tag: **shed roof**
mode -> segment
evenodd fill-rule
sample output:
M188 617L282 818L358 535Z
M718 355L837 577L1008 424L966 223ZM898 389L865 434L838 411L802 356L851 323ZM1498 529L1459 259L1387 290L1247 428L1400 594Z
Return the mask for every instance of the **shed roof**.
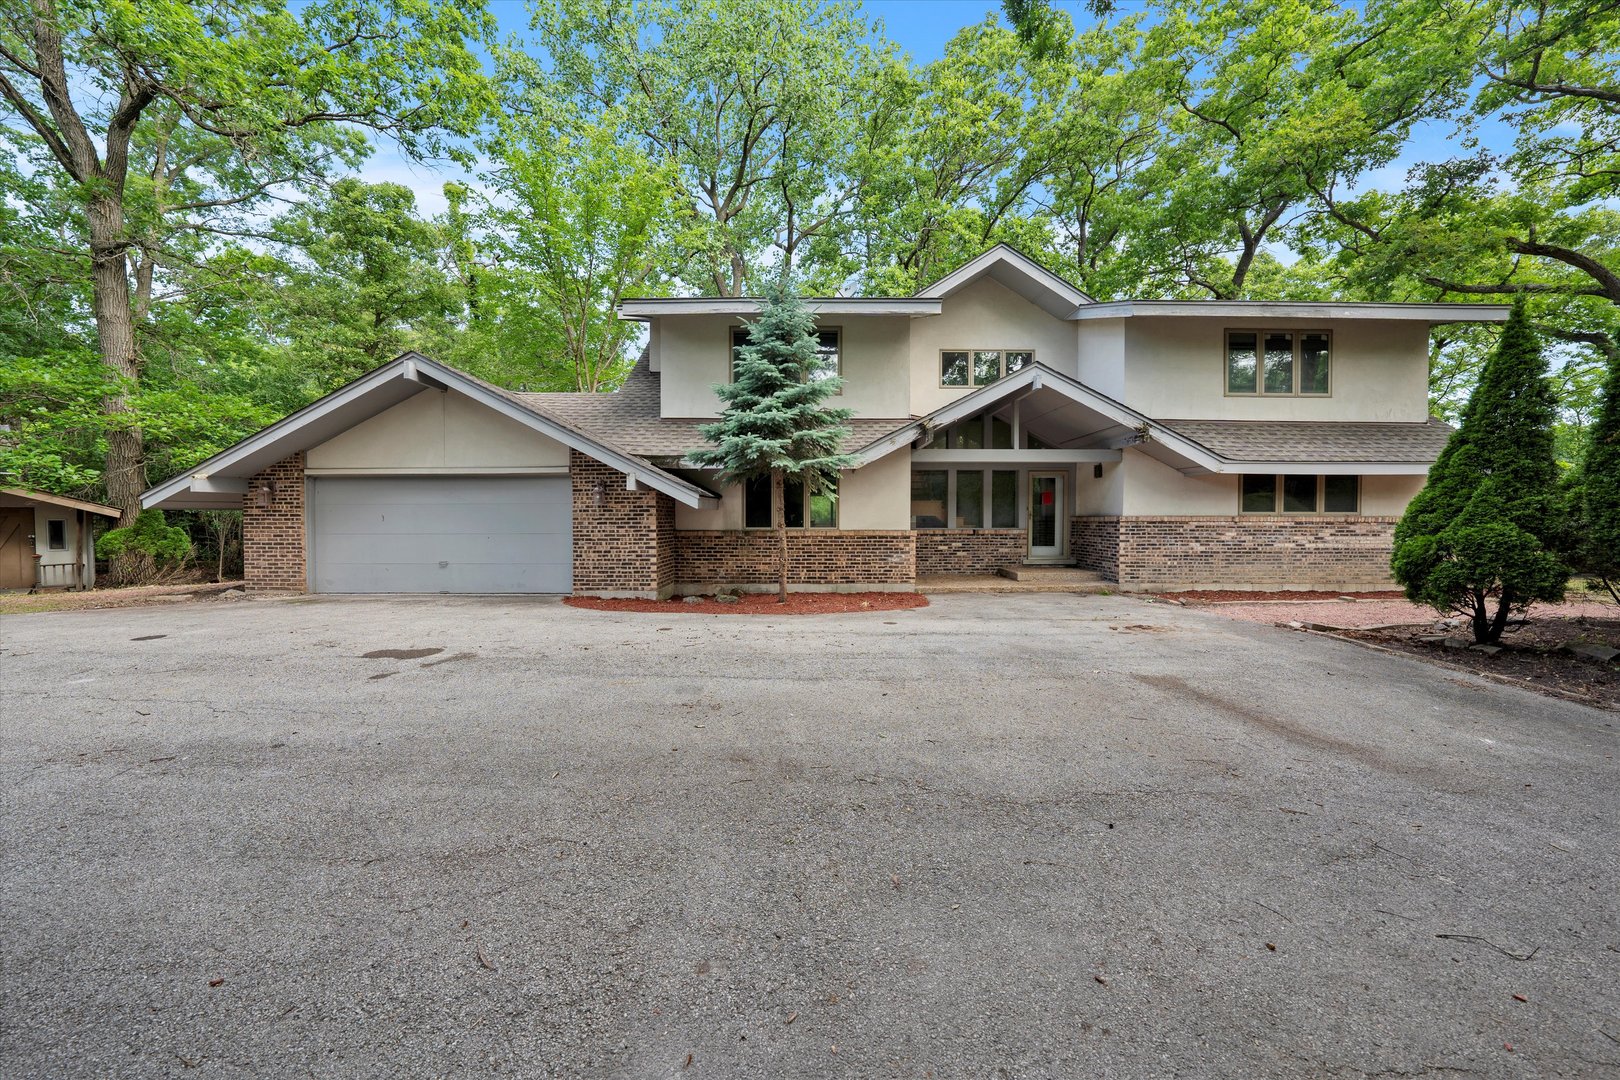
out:
M8 495L34 502L81 510L104 517L119 518L122 512L114 507L87 501L24 488L5 487L0 489L0 494Z

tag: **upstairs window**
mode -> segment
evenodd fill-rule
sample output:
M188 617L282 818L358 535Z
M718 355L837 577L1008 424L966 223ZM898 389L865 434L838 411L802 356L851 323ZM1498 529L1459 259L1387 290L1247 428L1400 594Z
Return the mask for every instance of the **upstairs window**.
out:
M975 387L989 385L1026 367L1034 361L1034 352L1029 350L942 350L940 354L940 384L945 387Z
M837 528L836 487L818 494L807 494L805 484L796 477L786 477L784 483L784 520L787 528ZM769 475L749 480L744 487L744 503L745 527L751 529L769 529L774 527L772 516L771 481Z
M1241 477L1240 508L1244 514L1308 514L1312 513L1355 514L1359 512L1359 477L1354 475L1286 475L1246 474Z
M1328 396L1331 391L1331 347L1329 331L1259 330L1231 330L1226 333L1226 394L1238 396Z
M808 375L810 382L841 376L841 327L828 327L816 330L817 346L817 362ZM740 348L748 344L748 327L735 325L731 330L731 346L729 375L730 381L735 381L735 370Z

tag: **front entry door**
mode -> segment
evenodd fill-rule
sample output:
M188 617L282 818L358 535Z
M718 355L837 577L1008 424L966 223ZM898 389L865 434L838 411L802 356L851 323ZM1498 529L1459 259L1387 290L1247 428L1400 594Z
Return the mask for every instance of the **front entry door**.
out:
M1051 560L1060 558L1062 553L1060 526L1064 519L1063 506L1063 475L1054 473L1031 473L1029 477L1029 505L1028 518L1029 558L1037 560L1044 559Z
M30 534L34 532L34 512L32 508L0 508L0 589L32 589L35 585L34 552Z

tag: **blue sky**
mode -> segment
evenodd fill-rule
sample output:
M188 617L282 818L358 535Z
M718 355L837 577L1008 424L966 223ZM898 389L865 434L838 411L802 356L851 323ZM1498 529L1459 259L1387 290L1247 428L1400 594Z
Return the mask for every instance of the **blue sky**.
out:
M881 20L884 34L920 64L940 58L949 39L962 27L978 23L988 15L1001 16L1001 0L866 0L861 7L873 20ZM453 166L429 167L408 162L391 146L381 145L362 171L363 177L374 182L391 181L411 187L416 192L421 212L434 215L446 209L441 186L447 180L466 177ZM1400 159L1362 179L1360 187L1394 189L1401 187L1410 168L1421 161L1439 161L1469 153L1449 124L1429 123L1420 127ZM489 0L503 32L528 37L528 13L523 0ZM1506 125L1492 124L1477 132L1488 149L1503 153L1511 148L1512 131ZM1057 0L1057 6L1068 12L1078 26L1086 26L1094 19L1077 0ZM1131 0L1116 0L1116 8L1124 12L1144 5Z

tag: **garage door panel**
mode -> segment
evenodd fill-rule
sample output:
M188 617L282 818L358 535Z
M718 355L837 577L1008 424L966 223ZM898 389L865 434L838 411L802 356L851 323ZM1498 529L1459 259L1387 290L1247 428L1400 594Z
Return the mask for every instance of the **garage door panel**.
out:
M491 478L487 477L321 477L314 480L312 542L315 591L325 592L567 592L572 588L571 483L566 477Z

